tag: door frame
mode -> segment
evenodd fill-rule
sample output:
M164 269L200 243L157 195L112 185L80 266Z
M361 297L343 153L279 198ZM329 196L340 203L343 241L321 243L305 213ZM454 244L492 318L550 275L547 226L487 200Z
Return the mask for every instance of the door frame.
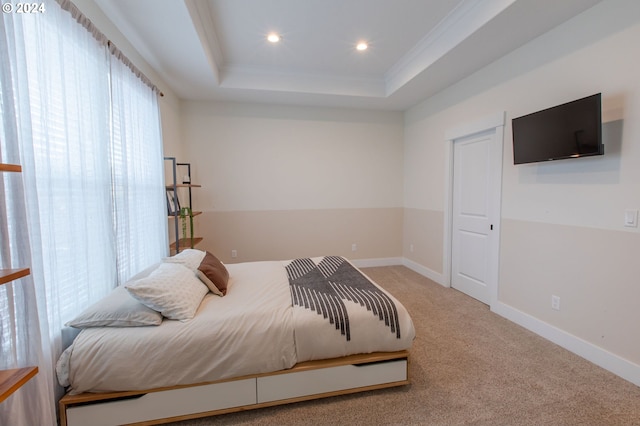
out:
M492 163L496 165L493 169L492 179L493 187L490 205L493 218L493 236L491 241L489 257L491 261L488 267L487 284L489 288L489 306L495 306L498 299L499 260L500 248L501 200L503 162L504 128L506 113L501 111L470 122L462 123L448 130L445 134L446 151L445 174L444 236L443 249L443 280L446 287L451 287L452 265L453 212L454 142L459 139L494 129L496 135L495 142L491 147Z

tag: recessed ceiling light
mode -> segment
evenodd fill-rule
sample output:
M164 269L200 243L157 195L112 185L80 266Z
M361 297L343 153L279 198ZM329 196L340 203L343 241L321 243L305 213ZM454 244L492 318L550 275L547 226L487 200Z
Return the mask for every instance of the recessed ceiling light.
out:
M368 44L365 42L360 42L356 45L356 49L360 51L363 51L367 49L368 48Z
M272 43L276 43L280 41L281 39L280 35L279 35L275 33L271 33L267 35L267 40Z

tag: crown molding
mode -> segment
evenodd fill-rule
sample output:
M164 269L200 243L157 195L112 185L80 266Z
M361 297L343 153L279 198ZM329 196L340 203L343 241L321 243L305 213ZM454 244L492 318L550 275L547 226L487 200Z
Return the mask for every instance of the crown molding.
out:
M378 98L385 97L385 88L383 79L369 76L351 77L336 75L320 75L293 71L286 71L256 67L225 66L222 71L222 80L220 87L224 88L296 92L312 94L335 95L366 97L374 97Z
M464 0L453 10L432 30L390 68L384 75L386 96L389 96L405 85L419 74L426 70L441 58L503 11L513 4L517 0Z
M220 46L213 22L211 9L208 2L192 0L185 0L186 7L195 29L206 56L207 60L214 75L215 80L218 85L221 83L221 69L224 65L222 52Z

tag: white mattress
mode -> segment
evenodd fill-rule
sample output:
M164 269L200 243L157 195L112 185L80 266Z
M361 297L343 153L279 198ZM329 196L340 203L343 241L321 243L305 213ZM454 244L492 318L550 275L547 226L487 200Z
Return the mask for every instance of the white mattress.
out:
M164 320L161 325L149 327L103 327L83 329L60 359L59 364L68 363L68 372L59 372L59 382L70 383L70 393L141 390L170 386L192 384L286 369L302 361L378 351L395 351L409 348L416 335L410 317L402 305L391 297L398 309L403 336L399 339L378 318L362 309L355 309L349 312L352 331L349 342L318 313L300 306L293 307L288 277L285 267L290 261L270 261L266 262L252 262L226 265L230 275L227 296L219 297L210 293L205 297L194 319L186 322ZM369 325L360 325L359 317L365 317ZM358 304L346 301L345 305Z

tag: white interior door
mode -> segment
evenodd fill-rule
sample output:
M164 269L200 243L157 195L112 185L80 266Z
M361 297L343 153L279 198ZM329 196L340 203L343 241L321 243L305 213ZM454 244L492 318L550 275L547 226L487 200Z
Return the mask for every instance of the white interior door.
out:
M496 163L495 148L498 136L495 128L488 131L469 136L462 137L453 141L453 175L451 265L451 286L486 304L490 304L492 287L496 285L492 272L494 263L497 259L493 252L495 234L493 230L495 225L495 170L503 165Z

